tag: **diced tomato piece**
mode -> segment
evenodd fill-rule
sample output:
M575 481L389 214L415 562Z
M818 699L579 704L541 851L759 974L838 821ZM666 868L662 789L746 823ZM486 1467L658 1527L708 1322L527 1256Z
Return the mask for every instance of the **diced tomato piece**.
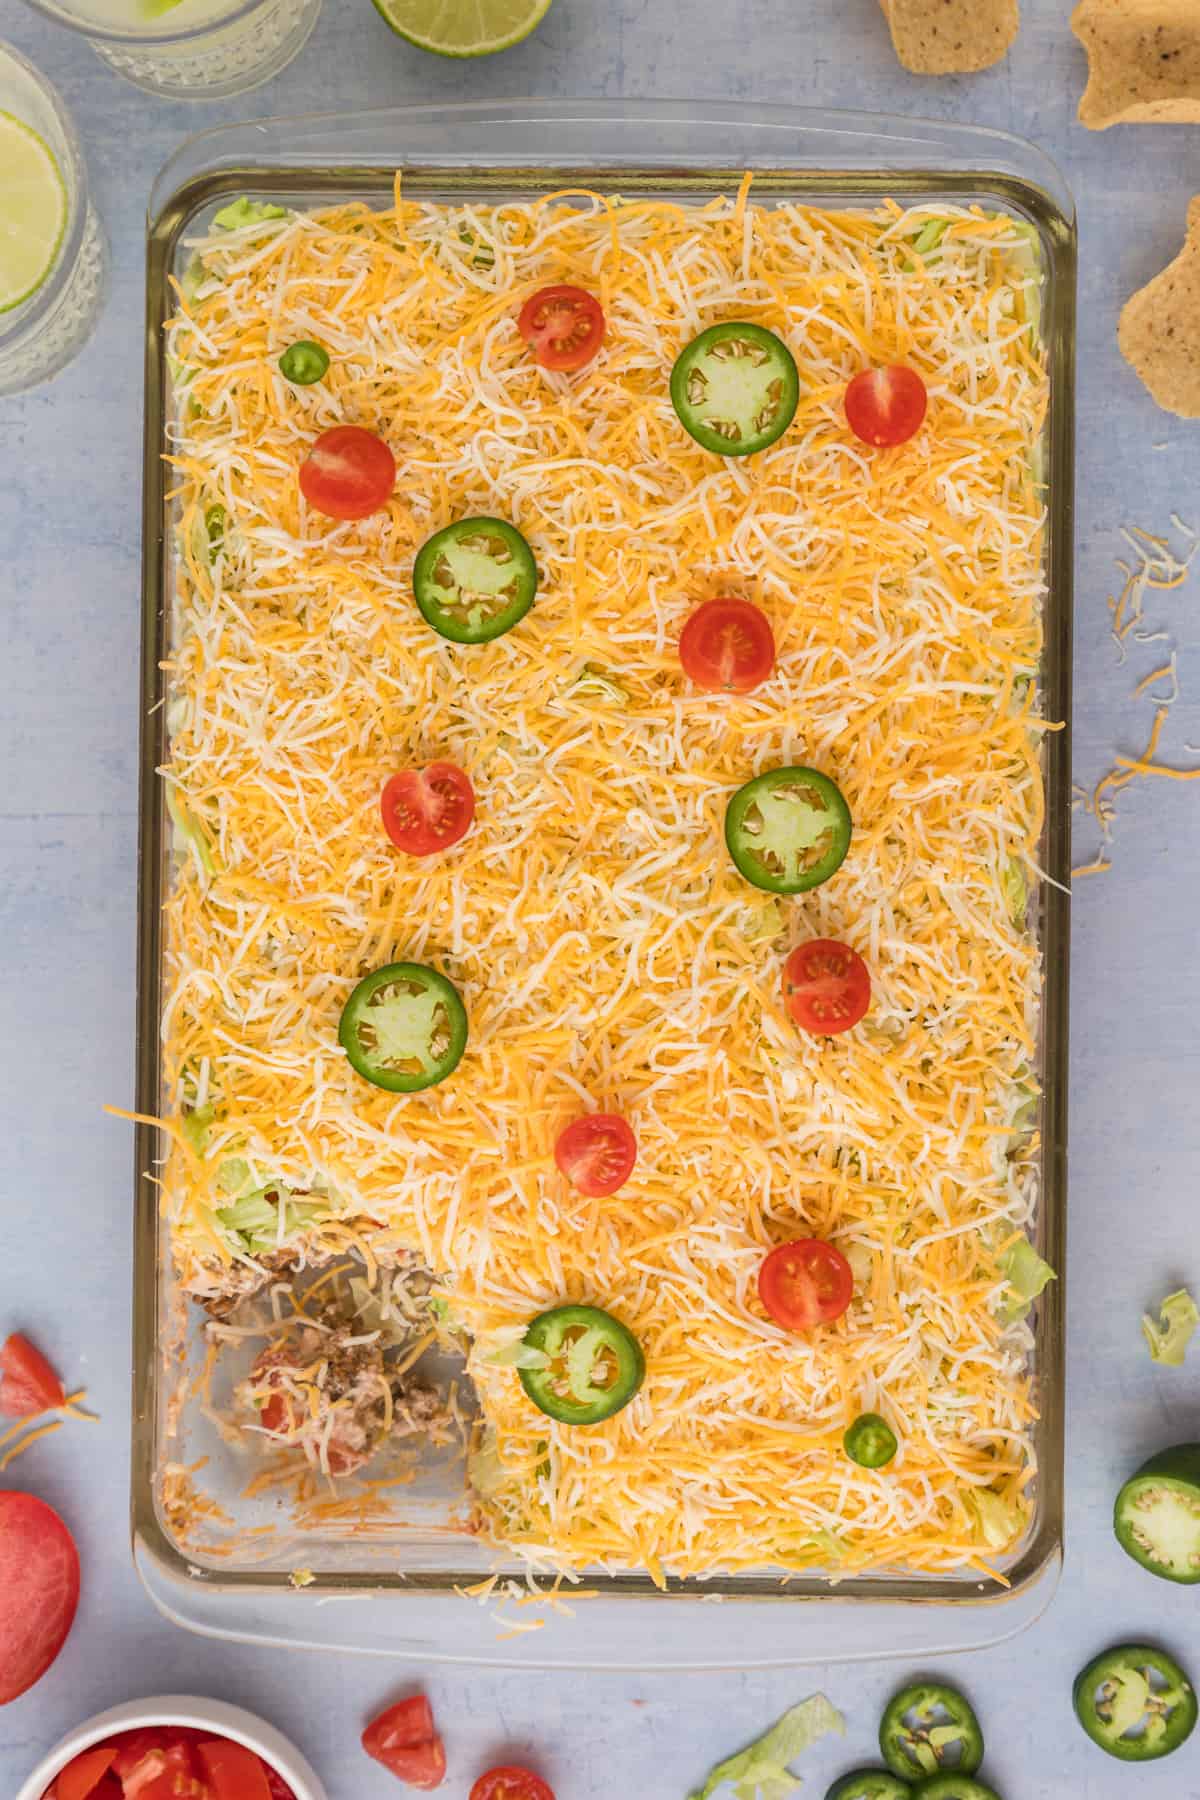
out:
M553 1791L541 1778L526 1768L519 1766L502 1766L488 1771L477 1780L470 1791L469 1800L556 1800Z
M227 1739L201 1741L197 1747L197 1758L208 1783L207 1792L212 1800L271 1800L271 1792L265 1768L257 1753L244 1746Z
M60 1407L65 1399L65 1390L59 1377L45 1357L22 1334L14 1333L0 1347L0 1413L12 1417L25 1417Z
M12 1701L39 1680L58 1655L72 1625L78 1603L80 1576L78 1553L69 1530L52 1508L30 1494L0 1491L0 1705Z
M54 1800L89 1800L110 1771L117 1753L115 1745L98 1745L79 1754L59 1772L50 1791Z
M278 1772L269 1766L264 1765L271 1800L297 1800L293 1790Z
M364 1751L404 1782L415 1788L430 1791L440 1786L446 1772L446 1758L442 1739L435 1729L429 1701L422 1693L409 1697L381 1713L369 1724L361 1737Z
M164 1736L149 1731L141 1741L119 1748L113 1767L121 1779L124 1800L211 1800L209 1789L201 1776L190 1744L177 1738L164 1742Z

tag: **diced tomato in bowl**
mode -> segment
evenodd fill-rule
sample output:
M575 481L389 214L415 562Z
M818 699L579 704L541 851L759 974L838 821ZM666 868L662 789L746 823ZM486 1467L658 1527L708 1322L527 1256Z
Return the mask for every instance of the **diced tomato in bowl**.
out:
M129 1703L87 1722L62 1741L19 1790L15 1800L329 1800L320 1779L294 1747L269 1724L240 1709L204 1699L172 1698Z

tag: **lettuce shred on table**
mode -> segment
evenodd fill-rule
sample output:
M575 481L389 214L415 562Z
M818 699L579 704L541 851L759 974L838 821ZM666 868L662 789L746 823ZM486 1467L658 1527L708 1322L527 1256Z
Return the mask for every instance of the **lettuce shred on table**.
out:
M1182 1366L1191 1339L1200 1323L1200 1312L1189 1290L1182 1288L1165 1297L1159 1308L1160 1317L1157 1323L1151 1315L1143 1315L1142 1328L1152 1361L1169 1366Z
M731 1757L713 1766L703 1787L694 1791L688 1800L708 1800L724 1782L733 1787L734 1800L787 1800L800 1784L787 1766L822 1737L831 1733L845 1734L845 1717L821 1694L815 1694L786 1712L765 1734Z

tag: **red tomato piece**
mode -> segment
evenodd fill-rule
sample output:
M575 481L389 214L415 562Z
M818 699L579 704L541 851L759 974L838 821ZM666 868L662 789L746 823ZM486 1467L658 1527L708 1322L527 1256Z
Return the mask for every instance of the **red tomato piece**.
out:
M170 1742L148 1731L141 1740L120 1748L113 1766L122 1783L123 1800L212 1800L208 1787L201 1777L191 1745L170 1733ZM257 1796L247 1794L246 1800L258 1800Z
M844 399L845 412L851 429L860 440L875 447L893 447L910 439L922 425L927 409L927 390L919 373L903 365L861 371L849 384Z
M109 1773L117 1753L116 1745L98 1745L79 1754L59 1772L50 1790L53 1800L89 1800Z
M518 1766L502 1766L488 1771L477 1780L470 1790L469 1800L556 1800L553 1791L541 1778L526 1768Z
M518 332L533 348L537 363L548 369L567 372L576 371L590 361L600 347L605 332L605 316L597 300L585 290L577 286L562 284L541 289L525 302L518 317Z
M737 598L717 598L702 603L687 619L680 637L679 652L683 669L693 683L705 691L747 693L769 677L775 665L775 645L771 626L765 614L753 603Z
M271 1800L271 1792L263 1763L255 1752L242 1745L227 1739L204 1740L197 1745L196 1754L201 1770L207 1781L206 1793L213 1800Z
M77 1549L69 1530L53 1509L32 1495L10 1491L0 1492L0 1705L13 1700L39 1680L56 1658L70 1630L78 1604L80 1573Z
M866 963L856 951L837 940L813 939L795 948L785 961L783 986L786 1008L793 1021L814 1034L836 1034L850 1029L863 1019L870 1006L871 982Z
M757 1284L761 1301L774 1321L788 1330L807 1331L821 1323L829 1323L841 1316L849 1305L853 1290L853 1274L846 1257L835 1247L819 1239L802 1239L775 1247L760 1266Z
M0 1347L0 1414L12 1417L26 1417L59 1407L65 1401L65 1390L59 1377L45 1357L22 1334L14 1333Z
M361 520L380 510L391 495L396 481L396 464L391 450L379 436L363 427L345 425L326 430L314 442L299 470L299 487L311 508L336 520Z
M266 1401L259 1416L261 1425L266 1432L280 1434L290 1431L293 1423L292 1410L289 1397L281 1393L272 1393Z
M382 790L381 807L384 827L393 844L413 856L427 856L451 847L464 837L475 816L475 794L468 776L452 762L437 761L420 771L407 769L390 777Z
M294 1791L277 1771L268 1766L264 1765L271 1800L297 1800Z
M554 1150L555 1161L560 1171L580 1194L594 1198L615 1193L628 1179L637 1160L637 1140L629 1124L622 1116L611 1113L597 1113L573 1120L558 1136Z
M440 1785L446 1773L446 1759L442 1739L435 1729L429 1701L422 1693L409 1697L384 1711L369 1724L362 1736L362 1745L367 1754L379 1762L402 1781L415 1788L431 1791Z

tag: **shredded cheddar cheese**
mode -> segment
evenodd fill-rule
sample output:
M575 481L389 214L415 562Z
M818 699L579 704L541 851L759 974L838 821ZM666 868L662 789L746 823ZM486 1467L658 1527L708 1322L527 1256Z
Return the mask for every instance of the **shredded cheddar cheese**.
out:
M581 195L490 207L346 205L201 239L201 276L168 328L181 400L172 453L181 550L168 715L179 855L167 907L166 1061L172 1121L162 1180L181 1282L202 1294L252 1259L218 1218L229 1161L330 1213L304 1233L308 1257L353 1241L378 1258L417 1251L464 1332L495 1468L477 1494L477 1530L537 1568L642 1568L656 1579L724 1569L988 1568L1025 1530L1032 1462L1028 1329L1001 1321L995 1247L1030 1220L1034 1164L1008 1153L1015 1111L1035 1091L1040 973L1033 936L1006 899L1014 866L1034 887L1043 809L1037 676L1041 650L1043 504L1033 473L1047 396L1034 310L1038 271L1023 227L977 209L828 212L753 202L748 180L734 198L703 207ZM709 456L678 427L667 391L672 360L694 333L723 318L751 318L785 337L803 388L792 430L747 461ZM340 1008L361 975L394 958L435 963L461 988L471 1025L464 1062L444 1085L401 1098L360 1081L336 1043ZM606 1306L640 1338L648 1370L637 1400L603 1427L576 1431L545 1418L485 1347L547 1306L570 1299ZM810 763L836 779L855 815L848 860L828 884L794 901L773 900L741 880L721 840L726 799L755 772ZM411 598L412 557L429 533L469 513L509 518L534 547L542 583L532 611L509 636L456 647L430 632ZM682 677L675 645L690 608L723 592L750 597L770 615L779 655L772 679L744 697L701 695ZM400 467L392 501L366 522L341 526L305 507L295 473L315 434L343 422L384 435ZM800 1235L830 1239L853 1263L857 1292L844 1319L807 1337L783 1332L759 1306L755 1275L771 1245ZM452 852L419 862L392 849L378 817L385 777L440 757L468 770L478 798L474 827ZM803 1035L784 1014L780 970L788 949L812 935L845 939L868 960L874 992L868 1020L840 1039ZM580 376L546 374L517 335L516 311L540 285L587 285L607 308L606 347ZM901 450L872 452L845 429L841 395L860 367L902 361L920 371L931 394L928 426ZM551 1160L557 1130L596 1106L626 1114L640 1143L634 1178L602 1202L569 1191ZM851 1464L840 1438L860 1410L883 1410L902 1447L885 1473ZM330 353L323 383L289 387L276 359L302 337ZM971 1503L986 1490L1012 1509L1007 1546ZM923 256L914 242L935 215L949 228ZM219 505L226 524L211 558L203 521ZM199 1153L183 1129L188 1112L207 1121Z

